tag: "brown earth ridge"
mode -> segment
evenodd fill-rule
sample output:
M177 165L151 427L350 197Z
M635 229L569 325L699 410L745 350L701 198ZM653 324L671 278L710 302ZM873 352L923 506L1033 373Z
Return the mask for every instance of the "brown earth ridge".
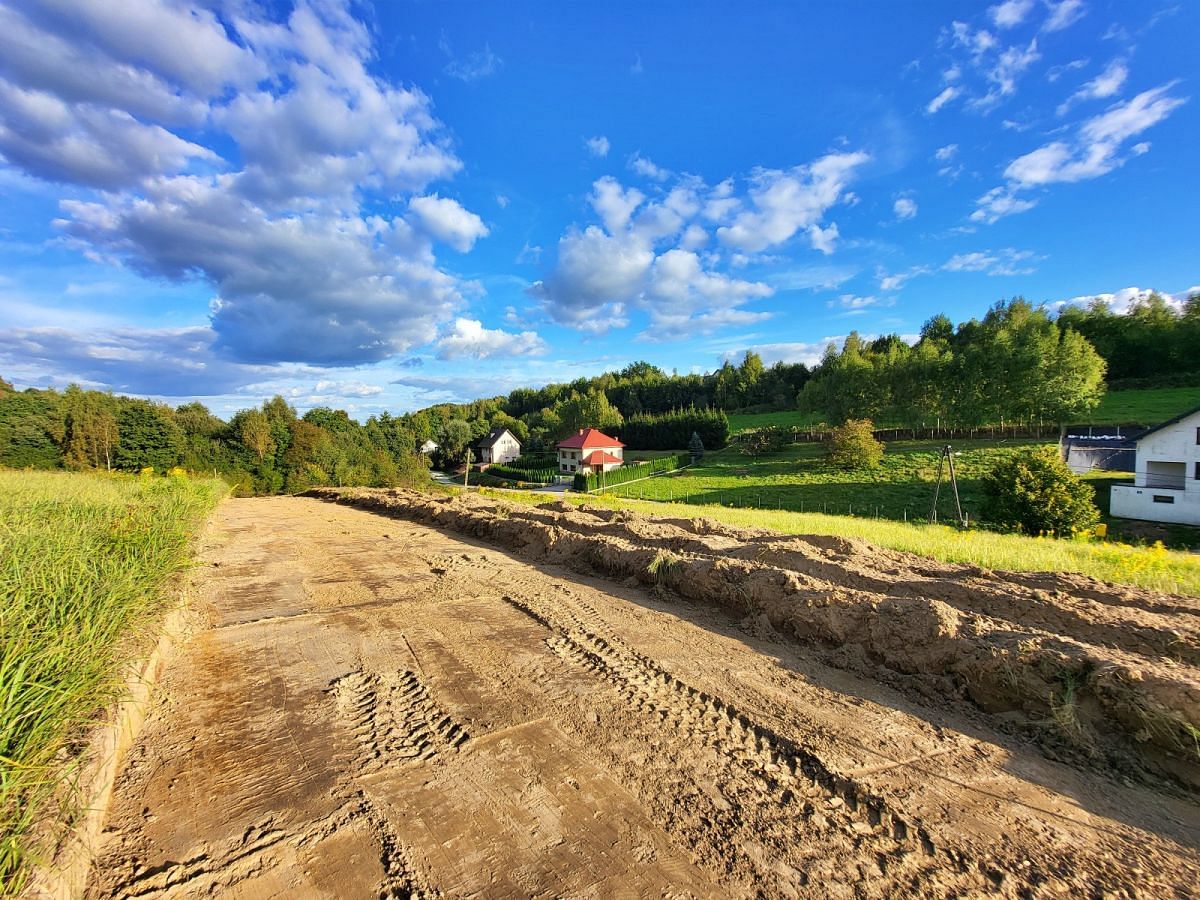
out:
M322 489L311 494L453 530L505 547L526 557L665 588L689 600L718 606L739 617L758 618L777 632L802 642L839 648L847 666L891 680L909 675L911 688L924 695L967 696L981 708L1038 731L1052 752L1085 755L1128 774L1169 773L1196 789L1200 781L1200 601L1110 584L1078 575L989 571L876 547L864 541L830 536L784 536L775 532L734 529L707 519L646 518L626 511L557 502L528 509L481 497L440 499L410 492Z
M987 572L832 538L733 530L702 519L655 519L558 503L531 509L475 496L444 498L399 491L322 490L313 498L232 499L220 508L196 583L211 626L197 634L165 675L162 695L123 768L90 878L91 897L585 897L1194 896L1200 880L1200 814L1196 757L1185 724L1197 724L1197 602L1070 576Z

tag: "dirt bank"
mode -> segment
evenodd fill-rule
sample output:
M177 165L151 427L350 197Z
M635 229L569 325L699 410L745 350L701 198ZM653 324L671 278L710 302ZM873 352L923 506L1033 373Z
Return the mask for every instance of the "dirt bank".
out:
M186 647L123 770L89 888L91 896L356 897L759 896L1189 896L1200 881L1200 809L1176 783L1124 779L1051 760L956 691L967 688L981 645L1008 646L1002 629L1050 642L1068 658L1079 649L1150 662L1167 622L1195 620L1171 598L1116 594L1097 584L1033 582L946 567L830 539L790 540L688 522L655 522L561 508L519 510L471 499L443 503L397 493L354 498L400 519L302 498L235 500L223 505L200 582L212 626ZM1000 616L1007 594L1024 596L1034 626ZM1077 704L1096 717L1117 718L1077 685ZM1126 644L1098 637L1128 631ZM973 599L976 581L994 592Z
M1160 595L1072 575L993 572L879 548L862 541L826 536L792 536L732 529L707 520L651 519L626 512L556 503L528 509L480 497L436 498L410 492L327 490L315 495L455 530L519 552L528 557L667 588L687 599L718 606L803 642L837 648L847 666L894 682L903 675L924 695L968 696L981 708L1041 738L1052 753L1089 757L1100 765L1140 777L1171 776L1194 788L1200 784L1200 604L1193 598Z

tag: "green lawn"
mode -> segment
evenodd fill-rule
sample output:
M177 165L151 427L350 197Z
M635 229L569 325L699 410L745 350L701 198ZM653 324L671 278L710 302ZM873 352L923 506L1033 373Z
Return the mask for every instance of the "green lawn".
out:
M0 895L19 892L33 849L27 843L27 834L47 803L68 801L56 791L77 760L82 738L97 724L97 714L117 696L126 666L152 639L169 599L169 581L189 563L192 537L228 487L221 481L204 479L0 471Z
M1115 391L1106 394L1097 410L1080 419L1092 424L1158 424L1186 411L1200 406L1200 387L1171 388ZM773 425L784 428L806 428L821 424L825 417L819 413L807 413L791 410L765 413L732 413L728 415L731 434ZM881 428L905 424L888 422L882 419L875 424Z
M973 564L994 570L1075 572L1108 581L1144 587L1154 590L1200 597L1200 556L1153 547L1137 547L1111 541L1064 540L995 533L973 529L965 531L943 525L924 525L866 518L693 504L663 504L604 494L583 496L567 494L562 496L567 502L629 509L646 516L706 517L737 527L770 529L786 534L825 534L864 539L878 546L910 552L945 561ZM499 499L529 504L548 503L546 495L507 492L495 495Z
M699 465L674 474L608 489L605 493L628 498L806 512L818 512L898 519L927 519L930 513L940 454L941 442L897 442L888 444L881 466L866 472L834 470L824 462L822 444L793 444L780 452L754 459L733 451L707 458ZM1027 440L954 442L962 508L973 519L977 519L980 500L979 478L1002 458L1035 444ZM944 482L939 503L939 518L952 517L953 496Z
M1096 424L1137 424L1154 425L1168 420L1182 413L1200 406L1200 387L1186 387L1137 390L1115 391L1106 394L1099 407L1087 420Z
M701 464L676 473L606 489L604 494L633 499L720 505L725 507L824 513L832 515L929 522L942 442L889 442L880 467L867 471L843 471L824 464L822 443L789 444L783 451L754 459L742 454L736 446L706 457ZM962 509L970 521L979 521L981 500L980 477L1002 459L1039 443L1028 439L953 441ZM1161 540L1168 548L1200 549L1200 529L1183 526L1155 526L1107 517L1110 485L1133 480L1132 473L1096 472L1084 477L1096 489L1096 502L1114 539L1138 544ZM939 495L937 521L954 522L953 496L946 469Z
M805 428L820 424L825 417L819 413L802 413L795 410L760 413L728 413L731 434L736 434L742 431L771 426L786 428Z

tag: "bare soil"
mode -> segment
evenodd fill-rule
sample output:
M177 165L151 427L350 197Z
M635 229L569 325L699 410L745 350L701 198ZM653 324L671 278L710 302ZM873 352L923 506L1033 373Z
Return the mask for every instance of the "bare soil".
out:
M92 871L89 896L270 897L955 896L1194 896L1200 881L1200 815L1196 757L1184 739L1197 721L1200 614L1196 602L1064 576L984 572L832 538L734 531L704 520L654 520L557 504L531 510L475 498L444 500L400 492L342 491L309 498L237 499L222 505L199 583L212 626L195 636L164 678L162 695L124 767Z

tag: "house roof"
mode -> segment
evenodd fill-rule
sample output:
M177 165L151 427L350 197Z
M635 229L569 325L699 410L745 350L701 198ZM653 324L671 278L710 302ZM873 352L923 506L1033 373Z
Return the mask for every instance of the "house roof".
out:
M1149 435L1173 426L1195 414L1200 412L1200 405L1172 418L1158 425L1148 429L1137 436L1135 440L1140 441Z
M619 464L623 462L622 459L610 454L603 450L594 450L581 460L586 465L600 465L616 463Z
M586 428L562 441L558 442L557 447L561 449L586 449L616 447L624 447L625 445L617 439L604 434L596 429Z
M489 448L495 445L505 433L509 433L518 444L521 442L506 428L494 429L486 436L477 442L476 446L480 448Z

